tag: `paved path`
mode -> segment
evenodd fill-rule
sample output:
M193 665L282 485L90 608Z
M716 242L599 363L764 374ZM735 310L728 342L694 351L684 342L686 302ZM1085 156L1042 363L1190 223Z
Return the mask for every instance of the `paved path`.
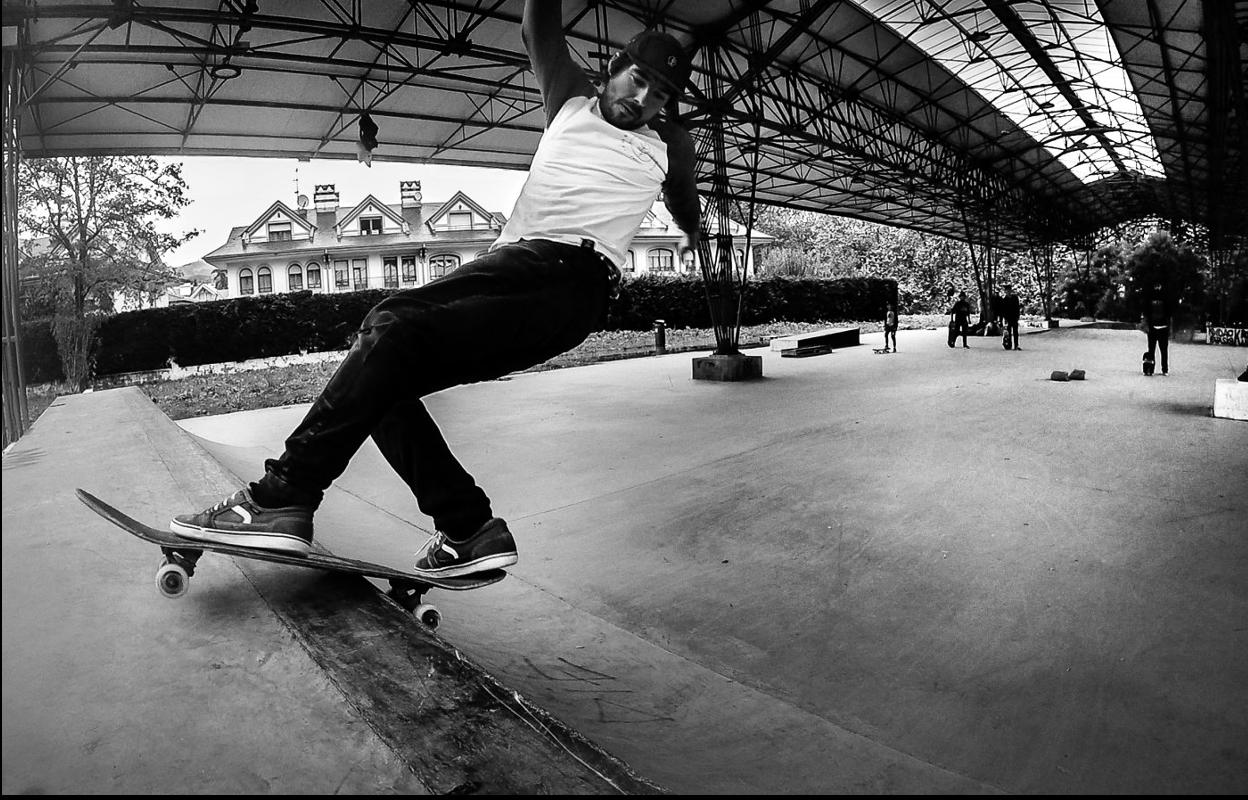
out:
M1131 331L1059 330L1027 334L1021 352L1004 352L994 339L972 339L972 350L946 349L941 331L901 331L899 354L874 355L880 334L865 335L863 346L803 360L765 353L764 380L741 385L693 382L688 353L520 376L436 394L428 406L521 542L521 564L502 585L445 600L443 636L484 669L656 783L678 792L891 793L1248 792L1248 633L1247 424L1210 417L1214 380L1243 371L1243 349L1173 344L1171 377L1139 375L1140 335ZM135 453L105 451L93 440L50 441L56 415L45 417L5 458L5 790L52 786L48 766L81 750L88 721L17 716L10 686L28 690L58 658L83 686L120 667L47 645L19 652L11 616L32 636L58 622L71 640L101 623L94 606L49 609L28 601L30 576L57 551L40 542L81 529L83 519L53 488L73 480L100 493L135 466ZM370 444L331 491L318 520L318 537L332 549L403 564L422 542L429 524ZM305 410L297 406L184 422L206 464L249 480ZM192 598L144 607L154 626L173 613L220 630L223 654L238 623L221 603ZM20 520L40 538L14 540L8 470L30 470L53 461L59 474L31 488ZM197 476L187 475L174 504L166 487L129 487L127 501L156 518L197 502ZM149 569L113 540L93 552L118 568ZM365 772L387 788L385 738L378 735ZM27 725L58 735L19 749L16 733ZM1051 383L1051 370L1085 369L1084 382ZM116 705L87 706L97 726L117 716ZM141 581L115 584L112 593L149 593ZM100 763L132 763L144 754L122 750ZM216 576L231 592L240 578L221 569ZM109 627L133 626L132 617L116 615ZM251 577L263 589L277 576Z

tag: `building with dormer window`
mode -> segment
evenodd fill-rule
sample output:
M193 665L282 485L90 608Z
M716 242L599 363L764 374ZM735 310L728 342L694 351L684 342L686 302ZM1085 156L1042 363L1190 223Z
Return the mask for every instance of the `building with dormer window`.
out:
M310 209L305 202L297 210L278 200L249 225L233 228L225 244L203 257L222 275L220 297L230 298L307 290L320 293L337 293L372 288L412 288L434 280L486 252L498 237L506 220L502 213L488 210L461 191L443 203L424 203L419 181L400 181L400 204L385 204L371 194L349 209L341 206L335 185L316 185ZM681 233L660 201L647 215L627 254L626 274L656 273L673 275L690 273L698 269L692 262L682 263L677 256ZM739 256L753 274L754 252L746 259L743 228L734 229ZM770 241L771 237L754 232L750 251Z

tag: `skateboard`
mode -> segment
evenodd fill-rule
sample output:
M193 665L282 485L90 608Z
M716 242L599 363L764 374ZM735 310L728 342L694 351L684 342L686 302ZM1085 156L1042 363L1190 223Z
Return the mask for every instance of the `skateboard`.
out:
M1145 376L1150 376L1154 375L1155 369L1155 358L1147 352L1144 352L1142 359L1142 371Z
M896 352L887 348L877 348L872 350L876 354L887 354Z
M419 575L378 564L341 557L319 550L302 555L187 539L172 532L151 527L132 518L82 489L75 493L93 511L137 538L159 546L163 555L155 576L156 586L162 595L171 599L180 598L188 592L190 579L202 554L207 551L243 558L388 580L391 588L385 593L430 628L436 628L442 619L436 606L422 601L425 593L432 588L460 591L476 589L499 582L506 576L505 570L497 569L460 577L436 578Z

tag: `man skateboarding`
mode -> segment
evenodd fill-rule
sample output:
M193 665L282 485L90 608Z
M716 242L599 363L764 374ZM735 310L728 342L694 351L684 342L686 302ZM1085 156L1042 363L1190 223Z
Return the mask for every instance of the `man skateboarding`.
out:
M565 38L560 4L549 0L527 0L521 30L544 104L547 126L512 214L490 252L431 283L391 295L368 312L344 361L285 444L281 457L267 460L263 477L203 512L175 517L169 529L186 538L306 554L313 536L313 515L327 489L369 435L414 493L420 510L433 519L437 531L416 563L417 573L449 578L509 566L519 559L507 523L493 515L489 498L453 454L420 398L452 386L491 379L536 365L576 346L601 325L632 239L659 192L685 237L680 250L696 252L700 221L692 141L671 117L691 71L691 60L674 37L655 31L642 32L610 60L606 83L595 89L571 54Z

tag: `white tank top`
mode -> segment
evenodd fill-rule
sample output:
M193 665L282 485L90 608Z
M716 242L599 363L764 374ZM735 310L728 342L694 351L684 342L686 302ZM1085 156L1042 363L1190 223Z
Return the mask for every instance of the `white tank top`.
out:
M556 115L541 138L524 185L512 213L493 248L523 239L546 239L579 246L587 238L618 267L624 266L628 246L659 194L668 169L667 146L649 126L630 131L614 127L600 116L597 97L571 97Z

